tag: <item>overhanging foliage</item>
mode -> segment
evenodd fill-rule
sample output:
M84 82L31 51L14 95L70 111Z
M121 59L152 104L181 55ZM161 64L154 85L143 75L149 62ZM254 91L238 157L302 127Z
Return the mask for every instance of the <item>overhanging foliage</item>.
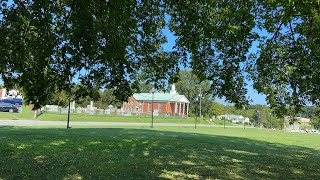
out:
M161 90L167 85L167 81L174 82L179 79L178 73L181 65L190 66L201 81L210 79L212 94L222 97L240 107L248 103L246 96L246 74L250 75L258 92L266 94L268 102L280 116L292 110L296 111L307 103L319 104L320 90L319 75L315 69L319 69L319 32L320 17L319 2L315 0L311 1L273 1L233 0L229 1L209 0L196 1L142 0L119 1L113 0L94 0L90 1L80 0L29 0L8 2L7 0L2 0L0 8L0 43L1 74L6 87L18 86L22 91L27 101L34 103L36 108L46 103L50 96L57 88L69 93L75 79L79 79L88 88L106 87L113 90L120 100L126 100L138 86L140 79L153 83ZM162 31L165 27L169 28L177 38L173 50L165 51L162 47L167 40ZM259 51L254 57L250 52L253 43L259 43ZM257 33L259 28L266 33Z

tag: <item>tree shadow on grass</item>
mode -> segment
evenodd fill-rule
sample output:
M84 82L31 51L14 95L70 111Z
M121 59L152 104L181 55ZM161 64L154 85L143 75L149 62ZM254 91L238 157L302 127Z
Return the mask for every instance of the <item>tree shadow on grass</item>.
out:
M212 178L231 179L254 179L258 178L283 179L316 179L320 177L320 154L318 150L302 147L277 144L245 138L163 131L157 131L146 129L125 129L119 128L97 129L88 128L84 129L40 129L8 127L0 127L0 179L132 179L208 179Z

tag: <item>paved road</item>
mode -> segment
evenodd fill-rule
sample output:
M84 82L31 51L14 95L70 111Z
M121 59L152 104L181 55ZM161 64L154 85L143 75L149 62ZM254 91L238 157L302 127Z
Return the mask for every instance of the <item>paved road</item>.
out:
M64 121L49 121L29 120L0 120L0 126L66 126L66 122ZM74 122L70 121L70 126L150 126L150 123L140 123L120 122ZM192 127L195 125L193 124L188 124L168 123L154 123L154 126L175 126ZM199 124L196 126L207 127L222 127L224 126L218 125L211 125ZM225 127L236 128L243 128L243 126L227 126Z

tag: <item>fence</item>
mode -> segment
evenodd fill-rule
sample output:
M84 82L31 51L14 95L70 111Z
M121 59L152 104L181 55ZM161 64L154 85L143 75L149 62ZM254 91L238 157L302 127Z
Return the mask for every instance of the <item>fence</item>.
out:
M141 113L136 111L130 112L132 111L125 111L120 109L114 108L105 109L89 108L83 108L79 107L77 108L70 108L70 114L76 114L86 116L109 116L118 117L116 116L123 117L143 117L147 118L152 116L152 113ZM53 105L48 105L41 109L47 114L68 114L68 108L61 107ZM153 115L154 118L164 118L173 119L171 118L181 119L188 118L185 116L179 116L179 114L174 114L164 113L166 114L159 113L155 111Z

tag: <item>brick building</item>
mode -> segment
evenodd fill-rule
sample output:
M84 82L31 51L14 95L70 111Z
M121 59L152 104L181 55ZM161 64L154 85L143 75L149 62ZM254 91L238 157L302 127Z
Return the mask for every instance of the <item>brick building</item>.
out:
M129 97L127 102L123 102L122 110L127 111L138 113L152 113L152 105L153 107L154 112L155 112L159 114L169 114L183 116L188 116L189 106L190 102L189 101L184 95L181 95L176 92L174 83L170 92L170 93L136 93L132 95L134 96Z

